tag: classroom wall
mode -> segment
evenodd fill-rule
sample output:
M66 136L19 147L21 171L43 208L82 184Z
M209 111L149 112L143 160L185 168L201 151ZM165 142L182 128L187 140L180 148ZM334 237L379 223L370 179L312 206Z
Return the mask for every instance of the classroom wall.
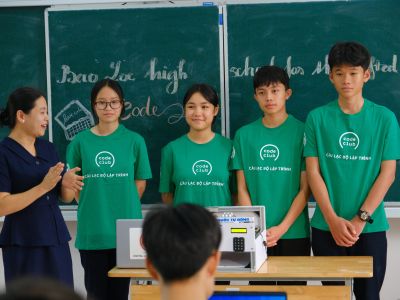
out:
M124 126L141 134L146 140L153 176L141 201L145 204L162 202L158 191L160 156L161 148L187 131L181 101L187 88L194 82L207 82L215 87L221 97L221 110L214 131L233 137L238 128L260 116L260 110L253 99L252 75L257 67L269 63L285 66L291 77L291 86L294 92L287 106L289 112L303 122L310 110L336 98L336 92L327 78L328 69L325 60L329 46L338 40L357 40L365 44L374 56L371 68L375 74L365 87L365 95L378 104L387 106L400 118L398 58L400 39L395 29L400 27L397 13L400 8L398 0L329 1L304 3L271 3L285 0L260 0L264 4L250 5L230 5L219 10L216 6L194 7L167 7L139 6L93 6L53 7L48 12L47 23L43 17L45 7L3 8L0 0L0 34L7 43L1 48L0 63L5 68L0 74L0 106L4 106L9 93L19 86L34 86L47 91L51 118L47 137L54 142L61 158L65 158L65 147L77 132L93 123L88 96L95 80L108 76L119 80L124 91L127 111L121 119ZM384 201L400 203L400 161L396 180ZM7 136L7 128L0 128L0 138ZM219 16L221 10L225 13L225 23L221 24ZM104 27L111 33L104 38ZM352 30L342 30L350 25ZM221 54L222 40L225 46ZM282 34L292 38L283 39ZM192 22L193 18L202 22Z
M391 228L387 233L388 243L388 259L386 277L381 293L381 300L400 300L400 289L398 275L400 264L400 218L391 218L389 220ZM70 247L73 261L74 281L76 291L83 295L87 294L86 293L84 286L83 270L81 266L79 253L73 244L75 239L76 231L76 221L68 221L67 225L73 240L70 243ZM0 263L0 290L4 291L4 272L2 263ZM2 256L0 252L0 258L2 262ZM2 227L2 223L0 223L0 228Z
M400 265L400 219L397 218L390 219L391 228L387 235L388 239L388 260L386 277L381 294L381 299L386 300L400 300L400 289L398 276L398 272ZM79 254L74 245L76 230L76 221L68 221L67 224L72 237L70 245L73 261L74 273L75 289L80 293L85 294L85 290L83 280L83 270L80 264L80 259ZM0 0L0 6L7 6L6 3L10 3L9 6L15 6L18 2L21 5L36 5L40 2L34 0L20 1L10 1ZM55 0L53 1L40 1L41 5L51 4L80 3L83 1L79 0ZM4 290L4 277L2 264L0 261L0 290ZM317 0L301 0L297 2L308 2L317 1ZM286 0L276 0L268 2L286 2ZM86 3L91 3L95 1L87 0ZM96 0L96 2L106 2L102 0ZM2 227L2 223L0 221L0 228ZM135 1L127 1L131 3ZM113 1L107 1L108 2L115 2Z

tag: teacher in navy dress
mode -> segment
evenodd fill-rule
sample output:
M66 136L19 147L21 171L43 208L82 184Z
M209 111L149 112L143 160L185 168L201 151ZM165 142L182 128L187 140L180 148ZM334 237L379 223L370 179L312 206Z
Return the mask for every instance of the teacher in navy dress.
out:
M6 125L10 127L10 133L0 144L0 215L5 217L3 226L0 236L0 244L3 254L4 272L6 284L15 278L28 275L35 276L52 277L73 287L72 262L68 243L70 236L58 205L59 196L67 201L73 199L75 192L81 189L82 184L82 177L75 174L80 168L71 169L67 172L64 171L64 164L60 162L58 155L53 144L46 140L38 138L44 135L49 121L46 101L42 93L32 88L19 88L10 95L5 109L0 113L0 125Z

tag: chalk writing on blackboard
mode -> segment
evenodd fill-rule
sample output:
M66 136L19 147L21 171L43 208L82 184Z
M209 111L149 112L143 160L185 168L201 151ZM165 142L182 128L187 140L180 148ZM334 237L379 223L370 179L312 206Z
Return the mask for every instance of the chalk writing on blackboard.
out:
M184 111L182 103L172 103L165 107L161 108L157 105L153 103L151 98L149 95L146 102L144 105L135 105L130 101L125 100L125 115L121 119L125 121L133 117L156 117L158 118L165 115L167 116L167 124L175 124L179 122L184 116Z
M79 100L73 100L67 104L54 118L64 131L65 136L67 140L71 141L76 134L83 130L87 128L91 128L94 124L94 120L92 115L89 110L82 105Z
M67 140L71 141L76 134L83 130L94 126L94 120L90 111L81 104L79 100L71 100L54 118L64 131L65 136ZM149 118L147 117L159 118L163 116L167 116L167 123L171 125L179 122L184 116L184 110L181 103L174 103L162 108L152 102L149 95L145 104L143 105L138 104L134 105L131 101L125 99L125 115L120 118L125 121L131 118Z
M187 74L184 70L184 66L186 62L183 58L179 62L176 70L168 70L166 65L161 68L163 69L156 69L157 64L159 59L153 57L150 62L150 66L149 71L147 71L144 77L146 78L148 77L151 81L156 80L165 80L169 81L166 87L166 92L169 94L174 94L177 92L179 84L179 80L184 80L188 78Z
M74 70L70 66L66 64L61 64L62 75L61 79L58 79L55 81L59 84L70 83L68 84L91 83L96 83L99 79L99 74L93 72L85 73L80 73ZM119 81L134 81L135 79L134 75L131 71L126 73L121 71L121 61L112 62L109 64L111 75L107 75L103 78L108 78Z
M371 72L371 79L374 80L378 72L385 73L398 73L398 63L397 54L394 54L390 57L390 61L385 61L382 59L372 56L369 68L370 68ZM252 59L249 56L245 57L243 66L233 66L229 68L229 72L231 77L235 78L246 77L253 77L256 72L260 66L252 66L250 60ZM289 77L298 75L302 76L306 74L306 66L296 65L294 56L289 56L284 59L283 64L279 62L277 64L283 67L288 72ZM325 75L329 74L328 56L326 54L324 60L320 60L315 63L315 67L311 74L312 75L325 74ZM277 60L276 56L272 56L270 60L265 63L271 65L275 65Z
M97 82L101 78L110 78L114 80L123 82L130 81L135 81L138 75L134 71L130 70L126 71L126 67L123 63L124 61L119 60L117 61L112 61L109 65L109 74L101 75L95 71L86 73L77 71L67 64L63 64L60 66L61 72L61 78L56 79L57 84L70 84L93 83ZM152 57L149 62L149 66L143 77L151 81L166 81L167 83L165 88L166 94L176 94L178 90L180 81L188 79L188 74L185 70L186 64L186 59L180 59L176 66L172 68L164 64L159 64L158 57Z

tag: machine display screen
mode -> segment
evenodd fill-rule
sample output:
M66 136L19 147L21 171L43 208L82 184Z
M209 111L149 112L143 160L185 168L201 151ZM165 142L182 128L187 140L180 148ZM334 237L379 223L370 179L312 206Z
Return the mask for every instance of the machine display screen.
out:
M247 228L231 228L231 233L247 233Z

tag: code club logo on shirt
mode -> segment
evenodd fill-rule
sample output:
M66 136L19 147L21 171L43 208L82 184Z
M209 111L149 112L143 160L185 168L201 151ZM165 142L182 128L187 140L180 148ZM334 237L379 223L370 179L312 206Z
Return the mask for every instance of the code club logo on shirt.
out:
M212 166L210 162L206 160L199 160L195 162L192 167L192 170L195 175L199 174L203 174L210 175L210 174L212 171Z
M264 160L266 159L271 160L271 159L275 161L279 158L279 154L280 154L279 148L275 145L271 144L267 144L262 147L261 148L259 154L261 159Z
M111 168L113 167L115 163L115 159L112 153L111 153L107 151L102 151L98 153L95 158L95 162L98 167L103 167L107 166Z
M236 154L235 148L233 147L232 146L231 159L235 159L234 158Z
M342 149L347 148L353 148L354 150L358 148L360 142L359 138L357 134L353 132L346 132L342 134L339 139L339 144Z

